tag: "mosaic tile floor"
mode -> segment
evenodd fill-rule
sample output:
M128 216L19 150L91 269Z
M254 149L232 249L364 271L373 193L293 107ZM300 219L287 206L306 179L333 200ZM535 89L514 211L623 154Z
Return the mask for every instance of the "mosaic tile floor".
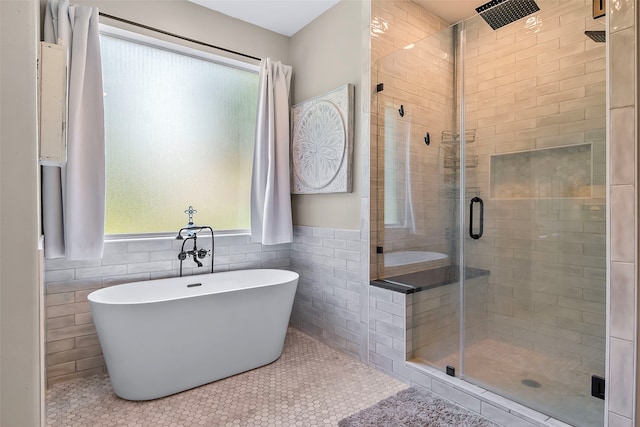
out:
M289 328L283 353L279 360L267 366L164 398L145 402L124 401L113 394L108 377L94 376L56 384L47 392L47 427L87 427L140 426L166 427L199 426L336 426L338 421L404 389L406 385L343 354L294 329Z

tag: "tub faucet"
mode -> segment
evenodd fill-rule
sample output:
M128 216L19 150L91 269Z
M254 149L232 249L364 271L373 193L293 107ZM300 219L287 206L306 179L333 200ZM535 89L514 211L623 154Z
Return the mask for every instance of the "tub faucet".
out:
M194 245L194 250L190 251L189 254L192 255L193 259L193 261L198 265L196 266L201 267L204 265L198 259L198 255L199 251L196 251Z
M214 248L215 246L213 229L209 226L201 226L189 225L180 229L176 237L177 240L183 240L182 246L178 258L180 261L180 268L179 273L182 278L182 269L183 261L189 256L191 256L198 267L204 266L200 260L205 258L207 255L211 255L211 274L214 270ZM212 242L212 249L209 251L203 248L197 249L197 233L205 229L210 231ZM193 240L193 246L191 250L185 252L185 245L188 240ZM186 238L181 235L184 231L188 232Z
M203 264L200 262L198 258L204 258L208 254L208 250L202 249L198 250L197 245L197 235L198 234L194 233L185 239L182 245L181 251L178 256L178 258L181 262L185 260L188 256L191 256L198 267L202 267ZM185 243L190 240L193 240L193 247L191 250L187 251L184 250Z

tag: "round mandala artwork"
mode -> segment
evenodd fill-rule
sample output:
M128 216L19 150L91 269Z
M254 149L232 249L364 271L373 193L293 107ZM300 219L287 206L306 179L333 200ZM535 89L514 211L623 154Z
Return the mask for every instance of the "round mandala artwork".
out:
M328 101L319 101L310 107L303 113L294 132L294 139L298 143L294 145L292 154L295 173L301 182L310 189L321 189L329 185L340 171L346 148L346 138L345 125L339 110L334 104Z

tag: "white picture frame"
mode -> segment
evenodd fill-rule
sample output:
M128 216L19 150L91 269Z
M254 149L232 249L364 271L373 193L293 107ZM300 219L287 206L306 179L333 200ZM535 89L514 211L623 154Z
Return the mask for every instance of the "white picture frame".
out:
M353 182L353 158L354 84L346 84L334 90L292 106L291 159L291 194L348 193L352 192Z

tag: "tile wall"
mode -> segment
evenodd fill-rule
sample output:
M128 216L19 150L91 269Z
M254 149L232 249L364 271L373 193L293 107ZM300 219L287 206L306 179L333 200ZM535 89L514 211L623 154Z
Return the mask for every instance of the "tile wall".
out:
M291 269L299 273L300 277L291 322L293 326L312 336L319 338L359 360L366 362L366 340L367 330L365 313L367 309L366 298L368 291L368 281L362 277L361 268L367 248L363 248L360 231L313 227L295 226L294 231L294 241L291 247Z
M446 237L453 224L452 210L454 201L449 196L455 192L445 173L444 166L447 154L443 136L454 133L453 79L454 73L453 30L445 29L423 41L416 43L409 49L402 49L376 63L376 82L384 84L384 89L376 94L375 101L377 109L378 131L377 171L384 170L384 176L379 176L376 200L381 201L377 216L377 231L378 245L384 247L385 253L409 250L418 250L451 254L452 250ZM378 265L378 271L382 271L383 265Z
M291 319L292 325L361 361L367 361L368 278L362 263L368 255L368 240L363 240L361 231L314 227L295 226L294 231L294 243L270 246L250 243L250 236L217 236L215 242L214 271L260 268L283 268L298 272L300 279ZM177 257L182 242L167 238L125 241L106 241L104 257L100 260L85 261L47 260L45 276L47 327L47 381L49 385L70 379L104 372L104 362L86 296L96 289L129 282L177 276L179 265ZM207 257L202 268L193 268L191 259L184 261L184 274L202 274L210 271ZM210 248L210 239L203 237L199 239L200 247Z
M383 1L373 0L371 6L371 76L373 93L371 114L370 187L371 265L370 269L371 279L384 274L383 256L376 256L376 246L383 246L386 252L415 249L449 253L450 249L445 239L446 227L441 226L446 208L439 202L442 172L438 167L442 131L451 131L453 126L453 64L451 31L445 31L450 25L413 2L402 0ZM385 168L385 146L388 151L386 160L395 166L396 176L394 184L387 188L389 200L394 200L395 222L392 227L385 227L385 211L382 203L385 197L385 182L378 172ZM438 34L434 43L416 43L424 38ZM382 92L375 93L375 86L379 83L385 84ZM429 131L431 144L426 146L424 139ZM405 116L400 118L398 110L402 104ZM409 55L418 56L419 62L409 60ZM406 186L410 176L414 183L412 187ZM377 142L386 138L387 145ZM408 209L410 197L413 205ZM402 49L413 44L412 49ZM383 57L389 58L383 62L379 61Z
M465 242L466 266L490 270L487 309L489 314L487 334L522 346L568 358L580 357L585 373L603 375L605 348L605 112L605 46L587 39L583 31L603 26L603 21L594 21L588 3L542 0L534 23L521 21L494 31L479 17L465 22L464 86L467 142L467 193L485 199L485 234L482 240ZM374 239L388 251L408 248L444 251L455 262L456 241L446 242L456 225L456 179L447 179L457 141L448 134L446 127L454 128L452 113L453 35L446 30L379 60L373 77L386 86L374 99L378 106L405 104L405 111L416 110L421 114L408 118L415 123L409 133L398 123L407 119L394 116L392 107L371 116L378 124L372 137L377 169L375 197L379 207L372 225ZM562 170L557 173L572 181L589 182L588 197L557 198L492 195L491 162L507 154L525 156L530 149L539 154L560 146L575 145L589 147L590 172L579 166L581 159L519 171L522 176L534 175L533 185L544 185L544 168ZM392 153L386 146L397 146L404 134L410 134L410 142L421 141L425 129L432 129L432 146L418 145L408 158L420 160L411 175L413 192L419 186L424 194L417 194L414 212L420 215L411 228L385 225L384 214L393 200L388 194L389 166L384 162ZM379 255L372 269L372 278L384 272ZM374 11L383 16L389 3L373 3ZM394 40L394 33L389 30L373 40ZM582 188L571 191L583 195L588 191ZM408 42L401 37L394 46Z
M460 341L460 288L459 281L445 285L424 290L411 295L409 301L410 302L407 335L408 344L407 359L423 363L432 362L443 368L447 365L459 366L458 360ZM485 309L487 303L488 289L488 276L466 278L465 285L465 329L464 333L466 346L488 338L487 331L488 327L489 315Z
M294 226L294 241L291 247L291 269L300 273L300 279L291 320L293 326L343 351L364 363L368 363L369 281L370 234L369 220L371 189L367 183L371 177L369 150L361 150L360 170L353 171L361 174L360 182L365 183L359 191L361 198L361 216L359 229L339 229L326 227ZM371 87L371 35L371 10L369 2L363 0L361 8L361 88ZM365 147L369 146L371 93L364 89L355 95L360 97L361 110L356 112L356 125L360 127L361 140L354 142Z
M467 145L467 155L477 158L477 167L467 169L467 186L475 187L485 206L484 237L477 241L469 239L465 242L466 266L491 270L488 293L489 337L568 360L579 360L585 375L604 375L605 358L606 244L605 236L606 214L605 210L606 44L593 42L583 34L586 29L604 28L604 21L594 21L590 2L540 0L540 11L532 16L535 21L523 20L494 31L480 17L466 22L466 48L464 62L466 127L475 130L475 140ZM517 172L530 187L520 194L505 190L507 183L491 181L497 161L508 155L512 157L547 157L542 165L509 162L521 168ZM570 195L554 196L567 182L576 187ZM583 164L583 154L576 147L590 147L587 169ZM546 177L554 175L553 188L544 189ZM557 154L558 147L572 146L562 157ZM503 193L491 193L491 186L503 186Z
M638 5L636 0L612 0L607 2L609 18L609 85L608 89L610 130L608 136L610 144L609 153L610 168L609 173L610 227L610 252L609 273L610 287L608 296L609 308L609 369L606 374L608 383L608 426L613 427L629 427L638 425L638 417L634 408L637 404L637 345L638 257L637 240L638 196L637 177L638 173L637 158L637 125L638 117L637 102L638 82L637 78L638 48Z
M88 294L97 289L129 282L177 276L179 269L178 255L183 242L168 238L122 241L106 241L103 259L86 261L68 261L64 259L53 259L45 261L46 337L46 378L49 386L58 382L104 372L104 362L87 299ZM250 237L246 235L231 236L216 236L215 243L214 270L221 271L254 268L290 268L290 244L267 246L250 243ZM206 273L210 271L210 257L203 259L203 267L197 268L190 258L184 261L183 275ZM200 247L211 249L211 238L201 237L198 241Z
M508 31L488 44L477 44L476 65L480 71L474 84L496 94L494 110L483 116L479 108L470 117L477 122L478 138L495 143L501 139L501 132L495 132L498 126L515 147L506 150L520 151L536 147L551 147L586 141L595 143L595 149L603 153L605 136L610 140L609 193L605 187L604 163L594 165L595 196L590 201L568 200L558 209L545 209L552 218L536 218L552 233L559 231L580 241L572 242L523 242L527 248L506 247L509 257L504 257L501 251L494 260L484 260L485 264L497 261L495 278L499 279L505 269L514 272L509 263L521 264L516 253L533 252L536 262L549 266L554 253L566 253L576 265L569 274L554 275L554 281L565 294L561 295L539 288L535 303L544 310L535 316L540 320L548 316L562 329L545 329L543 322L535 336L541 345L550 338L569 343L570 353L584 345L593 349L592 357L585 361L589 367L604 366L602 349L607 348L607 421L609 426L632 426L635 421L634 405L636 401L635 372L637 337L637 248L635 244L637 200L637 118L636 103L637 16L639 11L634 0L612 0L607 3L610 24L608 37L609 59L604 47L584 38L583 30L603 29L604 19L596 23L588 17L591 1L584 1L585 11L582 16L569 12L562 17L547 19L543 24L556 27L548 33L546 52L514 53L525 62L543 54L542 61L547 63L546 80L539 80L548 87L519 87L525 103L529 97L544 103L540 111L557 107L551 118L519 117L520 121L531 121L531 130L519 131L522 138L516 144L508 122L512 113L502 108L502 116L494 118L501 101L498 92L501 86L516 88L515 82L498 80L522 66L518 74L523 78L536 67L504 63L500 68L491 70L488 58L499 51L508 52L510 43L522 42L523 38ZM412 40L407 40L414 32L415 18L404 32L393 24L396 20L394 13L406 18L405 10L394 2L372 1L372 62L379 58L424 36L427 31L435 32L433 25ZM378 240L378 203L380 183L375 169L380 163L376 149L378 118L373 110L371 117L372 254ZM506 289L494 280L493 290L506 290L510 297L505 300L499 293L491 303L497 319L505 320L520 308L513 297L523 292L515 288ZM514 200L503 203L502 209L494 209L493 215L507 215L501 221L512 229L517 226L515 219L529 210L528 204ZM561 42L557 37L565 24L576 31L573 37ZM474 154L496 153L496 147L478 143ZM563 223L577 223L581 228L582 236L567 229L557 229ZM601 236L608 232L611 262L607 265L606 249ZM561 84L557 77L562 70L577 74ZM605 197L610 197L610 230L606 220ZM502 328L497 321L495 331L513 336L514 329ZM606 91L609 97L610 111L598 101ZM610 85L606 87L604 75L608 59L610 70ZM377 277L377 262L372 255L371 278ZM478 263L482 263L484 248L476 248L475 255ZM577 301L586 302L587 310L575 311ZM504 237L490 231L499 248ZM605 135L603 122L610 119L611 133ZM377 355L371 359L383 370L390 362L376 362ZM610 313L606 334L602 327L607 312ZM610 287L605 291L601 286L610 274ZM562 117L570 118L565 125L552 121ZM371 333L371 347L376 345L376 333ZM384 342L397 346L391 339L378 336ZM527 266L521 267L528 276L534 272ZM480 99L478 105L486 105L488 100ZM581 254L570 253L581 246ZM586 108L574 108L586 101ZM554 93L543 93L547 89L556 89Z
M380 370L413 385L423 387L503 425L509 426L532 427L548 426L559 427L569 427L568 425L516 403L511 402L491 392L456 378L448 377L442 370L420 367L405 361L412 350L413 311L420 302L415 300L419 294L405 294L371 286L369 305L372 317L369 326L370 364Z

